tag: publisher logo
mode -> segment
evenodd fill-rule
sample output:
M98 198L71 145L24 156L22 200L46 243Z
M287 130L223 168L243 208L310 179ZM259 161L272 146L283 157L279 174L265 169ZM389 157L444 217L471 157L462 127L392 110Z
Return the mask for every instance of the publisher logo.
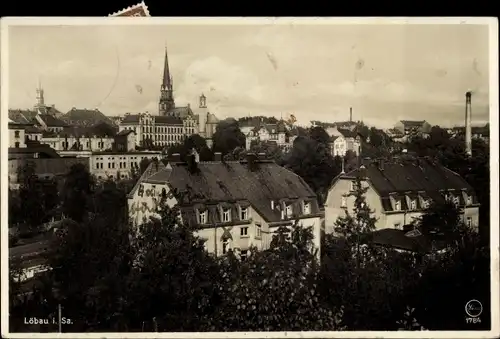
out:
M465 306L465 312L468 316L466 319L466 323L473 323L471 324L481 323L481 321L479 317L481 315L483 311L483 307L481 303L477 300L470 300Z

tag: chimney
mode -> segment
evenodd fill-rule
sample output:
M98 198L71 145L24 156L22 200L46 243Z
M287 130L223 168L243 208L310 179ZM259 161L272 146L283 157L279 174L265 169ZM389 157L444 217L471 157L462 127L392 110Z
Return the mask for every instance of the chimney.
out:
M350 116L349 121L352 122L352 107L350 107Z
M223 161L222 160L222 153L220 152L215 152L214 155L214 161L219 162Z
M246 155L248 167L250 171L253 171L256 167L256 165L257 157L255 153L247 153L247 157Z
M466 99L465 120L465 145L466 153L470 156L472 155L471 142L471 98L472 92L467 90L466 95Z

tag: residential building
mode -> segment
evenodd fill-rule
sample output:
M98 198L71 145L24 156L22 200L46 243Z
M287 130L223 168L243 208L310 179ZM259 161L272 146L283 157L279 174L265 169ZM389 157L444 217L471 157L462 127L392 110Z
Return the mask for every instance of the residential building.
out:
M334 128L329 128L327 132L330 136L330 149L332 156L340 156L342 157L346 155L348 151L352 152L357 155L360 154L360 150L362 141L362 138L357 132L346 129L341 129L337 127L332 127Z
M326 232L333 232L335 221L347 211L351 213L354 207L354 197L350 194L355 188L355 180L359 175L362 179L362 186L368 189L365 194L366 202L374 212L373 216L377 218L376 229L388 228L401 229L422 215L431 202L442 202L449 198L464 210L464 223L473 228L477 228L479 215L479 204L473 188L461 177L456 173L431 160L418 158L410 159L402 158L388 161L380 160L365 160L363 165L347 173L343 173L336 177L329 190L325 205L325 214Z
M252 142L273 142L279 147L283 149L287 150L291 148L296 137L295 135L290 135L286 124L282 119L276 123L272 124L270 123L256 122L248 122L255 124L253 128L245 134L246 142L246 149L250 150ZM244 128L245 131L248 130Z
M483 140L483 141L488 143L489 142L490 134L490 127L488 122L486 125L482 126L471 126L471 135L472 139L478 139ZM463 126L458 126L447 130L447 131L452 138L463 137L465 137L465 127Z
M16 122L9 118L8 120L9 142L9 147L12 148L22 148L26 147L26 142L25 129L27 125L19 123Z
M139 170L140 162L144 159L153 159L155 158L160 159L162 156L161 152L147 151L117 152L113 150L108 152L92 152L90 156L89 167L90 165L90 173L94 175L98 179L126 179L131 177L133 170Z
M216 153L214 162L198 162L196 154L192 156L187 163L181 162L178 154L174 155L165 167L162 163L152 163L128 196L130 217L133 225L140 225L152 217L158 216L158 208L162 207L161 201L171 207L176 206L180 207L180 220L191 225L198 225L197 234L204 239L206 250L219 256L233 249L243 260L249 253L249 249L252 245L261 250L269 248L272 237L280 226L291 227L295 224L299 227L312 227L315 247L319 255L321 224L321 216L316 195L308 185L297 175L271 161L260 158L253 154L249 154L246 160L221 162L221 153Z
M66 127L56 132L44 132L40 141L41 144L45 144L50 146L59 152L71 150L76 151L101 151L112 150L115 140L114 136L105 134L91 127L74 126L76 127Z
M430 133L431 127L429 123L424 120L420 121L404 120L400 120L395 124L394 129L398 130L401 133L405 135L412 134L426 134Z
M123 130L117 134L114 139L114 149L117 151L123 151L127 152L134 151L136 148L136 136L134 131L132 130Z

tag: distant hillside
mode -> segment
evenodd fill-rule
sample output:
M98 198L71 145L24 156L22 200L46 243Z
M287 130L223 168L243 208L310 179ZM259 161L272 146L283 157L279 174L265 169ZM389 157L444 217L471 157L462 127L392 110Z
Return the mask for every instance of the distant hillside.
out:
M70 125L85 126L92 126L100 123L104 123L108 124L112 126L115 125L113 121L97 109L81 109L73 108L61 117L61 119Z

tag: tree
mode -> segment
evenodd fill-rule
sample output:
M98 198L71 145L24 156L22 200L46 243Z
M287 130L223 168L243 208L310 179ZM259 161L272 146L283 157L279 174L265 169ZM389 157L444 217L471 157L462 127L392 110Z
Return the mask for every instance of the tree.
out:
M21 183L19 190L19 221L27 226L26 231L32 231L37 229L43 221L45 214L43 194L42 186L36 174L36 166L34 162L28 162L18 169L18 177Z
M213 299L216 293L213 282L217 280L217 267L214 260L204 249L204 241L193 234L194 229L187 224L182 224L178 218L179 209L164 207L160 212L162 218L155 218L140 227L134 241L137 255L134 261L134 267L129 279L130 286L128 316L131 325L138 327L144 322L156 318L158 331L198 331L211 315L213 305L218 301Z
M88 197L92 192L94 184L93 179L86 167L82 164L74 164L70 169L65 178L62 194L62 206L63 214L77 222L82 222L88 209Z
M310 138L318 143L325 144L323 145L328 145L329 143L330 137L328 134L322 127L316 126L317 127L312 127L309 132Z
M237 147L245 147L245 137L239 128L238 122L234 120L227 119L220 122L217 126L216 131L213 136L213 151L222 153L224 155L232 151Z
M339 174L341 169L337 167L329 151L328 147L309 138L305 137L296 137L292 150L284 156L284 166L292 171L302 177L315 192L318 196L321 204L324 200L329 186L334 177Z
M441 203L439 202L433 201L428 208L424 211L423 215L415 220L415 224L423 235L429 239L440 241L444 241L448 243L455 241L460 237L464 225L461 220L463 213L462 209L457 206L451 201L445 201Z
M311 230L300 227L293 227L292 231L281 229L273 240L271 250L261 252L251 249L251 254L245 261L239 262L235 259L232 252L221 259L221 278L219 290L222 300L215 314L210 320L211 330L236 331L276 331L299 330L342 330L342 311L340 307L334 308L325 305L322 297L318 292L316 284L317 272L317 266L314 255L310 252L312 235Z

